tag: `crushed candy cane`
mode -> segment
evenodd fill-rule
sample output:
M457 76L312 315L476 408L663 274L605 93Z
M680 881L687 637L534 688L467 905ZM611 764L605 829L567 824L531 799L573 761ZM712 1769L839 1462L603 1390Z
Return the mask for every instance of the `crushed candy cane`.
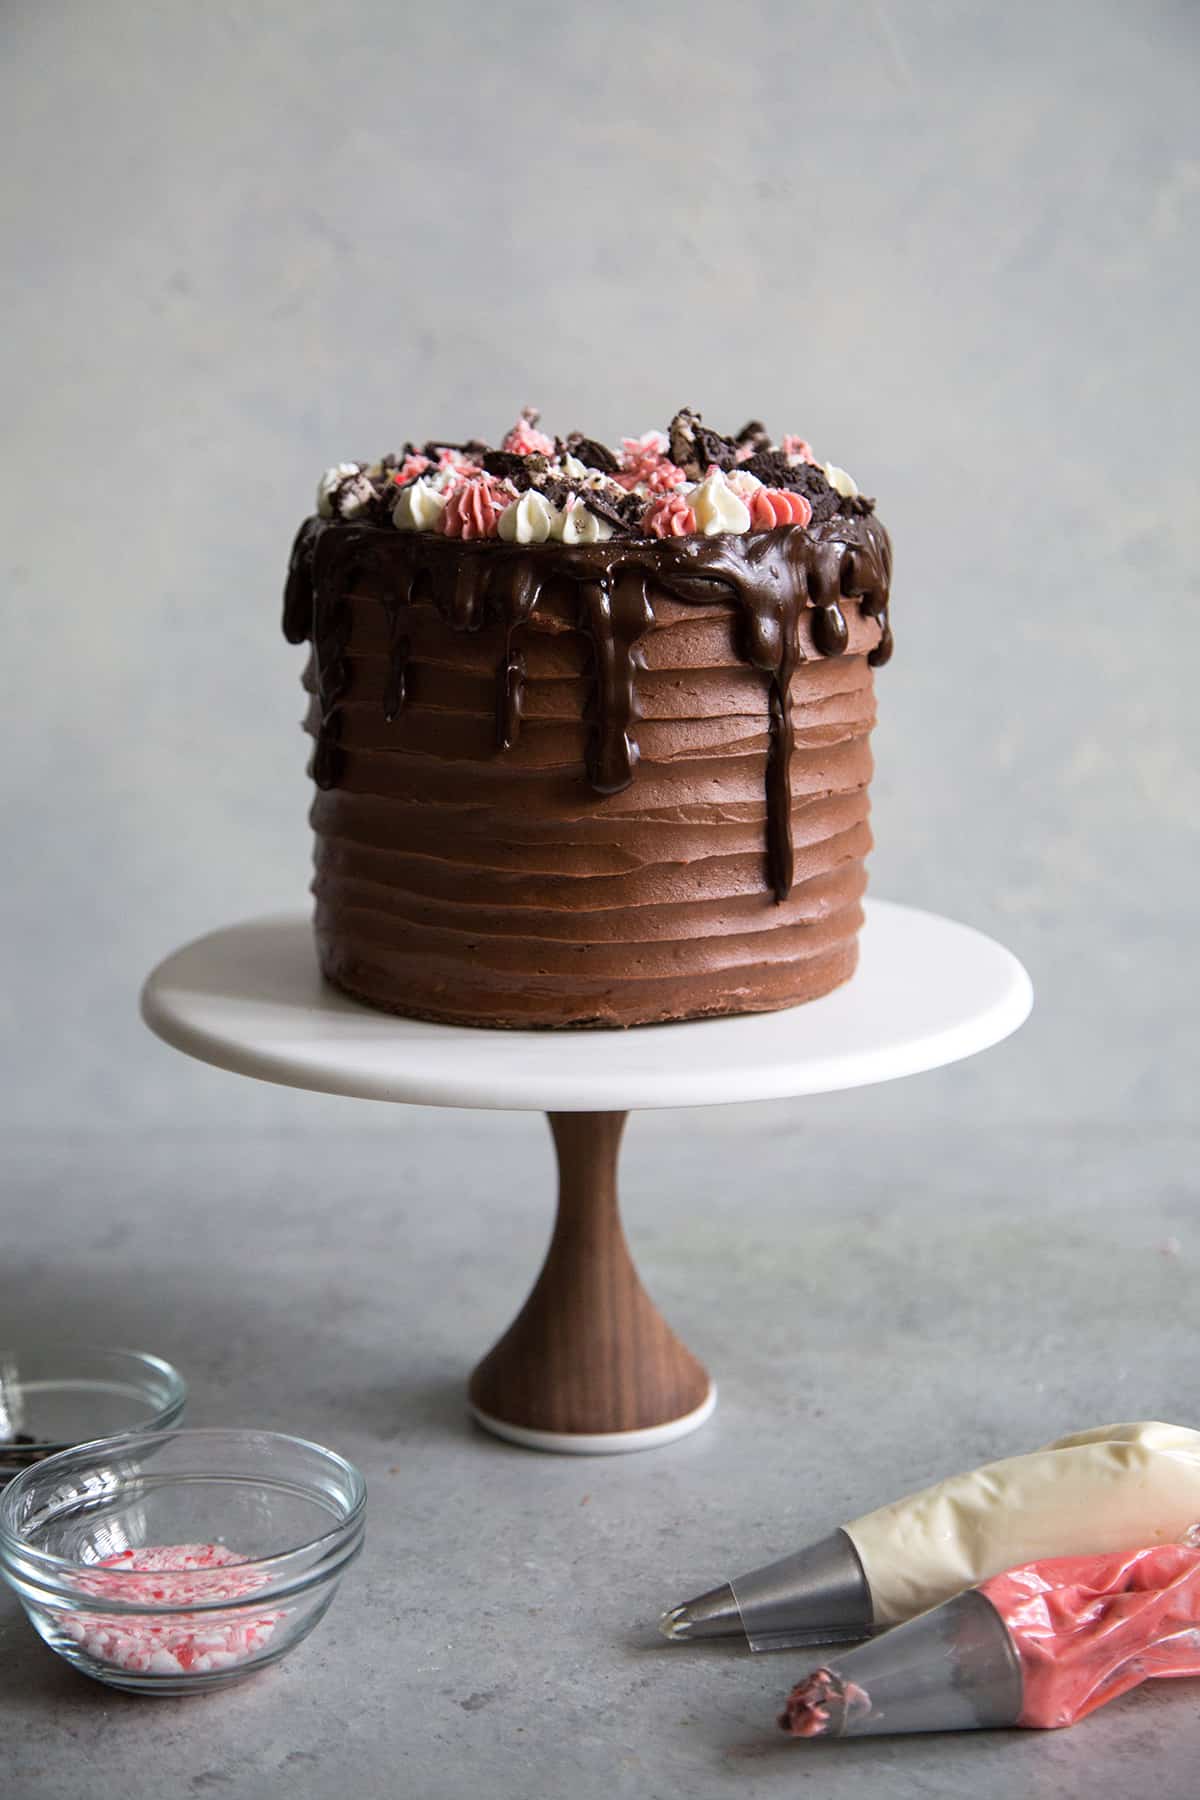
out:
M95 1573L81 1574L76 1583L80 1591L107 1600L151 1607L227 1601L237 1610L135 1615L74 1612L63 1615L61 1626L87 1656L127 1671L157 1674L206 1673L227 1669L247 1660L267 1646L286 1609L245 1610L241 1603L269 1580L261 1570L245 1567L249 1559L219 1544L180 1544L131 1548L93 1565ZM214 1570L231 1570L225 1578L214 1578ZM100 1571L119 1573L117 1583Z

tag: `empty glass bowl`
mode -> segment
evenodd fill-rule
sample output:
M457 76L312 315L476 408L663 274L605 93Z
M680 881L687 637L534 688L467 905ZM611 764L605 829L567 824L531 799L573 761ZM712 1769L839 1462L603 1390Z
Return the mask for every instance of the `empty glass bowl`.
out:
M0 1487L16 1471L57 1452L104 1437L141 1429L161 1429L176 1423L183 1411L188 1391L182 1377L170 1364L155 1356L135 1351L58 1343L0 1348Z
M175 1430L105 1439L57 1455L21 1472L0 1494L0 1573L11 1583L41 1638L73 1666L114 1688L166 1695L201 1691L238 1680L281 1658L310 1632L326 1612L345 1569L363 1546L366 1490L361 1473L334 1452L297 1438L255 1430Z

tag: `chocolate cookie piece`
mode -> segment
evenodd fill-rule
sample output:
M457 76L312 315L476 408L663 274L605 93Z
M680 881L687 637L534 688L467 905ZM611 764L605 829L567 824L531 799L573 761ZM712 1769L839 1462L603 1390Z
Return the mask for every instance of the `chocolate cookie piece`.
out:
M604 473L615 473L620 467L619 459L604 444L573 432L566 439L566 451L588 467Z

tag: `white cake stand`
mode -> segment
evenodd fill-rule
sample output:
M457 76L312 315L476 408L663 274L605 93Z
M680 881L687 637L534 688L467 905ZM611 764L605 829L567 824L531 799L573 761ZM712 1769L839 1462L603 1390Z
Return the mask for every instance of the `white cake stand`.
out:
M304 1089L392 1102L548 1111L559 1162L559 1212L544 1268L516 1322L474 1372L469 1389L471 1411L484 1427L514 1442L543 1450L593 1452L643 1449L668 1442L700 1426L714 1410L716 1391L705 1370L670 1330L641 1285L625 1243L618 1212L616 1174L620 1139L627 1111L812 1095L894 1079L955 1062L1000 1041L1022 1025L1032 1006L1031 981L1010 951L971 928L907 906L870 901L857 974L848 985L820 1000L777 1013L617 1031L512 1032L444 1026L373 1012L324 983L317 967L309 918L277 915L227 927L174 952L150 975L142 995L142 1016L159 1037L191 1056L242 1075Z

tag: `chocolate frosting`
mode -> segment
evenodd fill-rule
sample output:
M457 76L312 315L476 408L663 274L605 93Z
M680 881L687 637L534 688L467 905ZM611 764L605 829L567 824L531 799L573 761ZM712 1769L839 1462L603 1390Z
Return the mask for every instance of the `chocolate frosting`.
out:
M402 1011L486 1023L618 1023L783 1005L831 987L851 973L865 850L871 669L889 660L890 540L873 513L864 507L778 530L665 540L623 537L588 545L517 545L318 518L306 520L292 549L283 625L289 642L309 641L316 801L318 932L326 972L366 1000ZM650 892L660 913L685 910L673 958L630 950L638 931L667 929L637 895ZM689 871L725 857L731 885L684 896ZM758 761L765 804L743 786L746 760ZM646 795L629 802L643 755L653 766ZM484 736L480 687L489 665L492 700ZM759 909L764 901L778 913L771 944ZM405 931L383 925L393 909L404 915ZM427 955L408 948L415 932L425 934ZM804 824L799 872L796 817Z

